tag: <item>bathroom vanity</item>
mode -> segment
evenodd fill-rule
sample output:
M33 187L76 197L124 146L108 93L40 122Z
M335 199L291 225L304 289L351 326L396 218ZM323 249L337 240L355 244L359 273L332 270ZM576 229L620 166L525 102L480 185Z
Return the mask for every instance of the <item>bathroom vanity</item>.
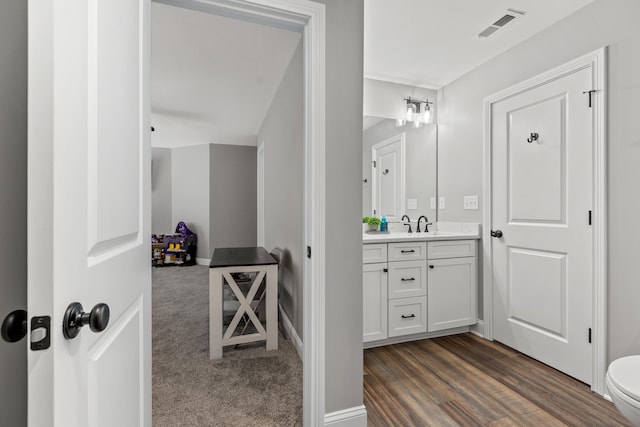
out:
M468 331L470 326L477 322L477 251L480 229L478 224L437 223L436 231L413 233L398 230L387 234L363 234L363 340L365 348Z

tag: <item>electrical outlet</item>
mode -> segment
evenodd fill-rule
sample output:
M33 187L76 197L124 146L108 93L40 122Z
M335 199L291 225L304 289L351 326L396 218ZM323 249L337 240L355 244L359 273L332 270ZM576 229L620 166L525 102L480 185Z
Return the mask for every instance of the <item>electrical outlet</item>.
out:
M431 197L430 200L430 209L436 209L436 199L435 197Z
M478 210L479 208L479 203L477 194L472 196L464 196L463 203L463 209L466 210Z
M439 209L445 209L445 197L439 197Z
M417 209L417 199L407 199L407 209L409 209L413 210Z

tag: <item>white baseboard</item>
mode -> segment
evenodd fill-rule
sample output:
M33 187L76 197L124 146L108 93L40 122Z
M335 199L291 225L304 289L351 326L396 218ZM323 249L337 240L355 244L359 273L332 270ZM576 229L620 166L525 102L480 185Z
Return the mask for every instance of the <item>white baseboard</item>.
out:
M325 426L355 427L367 427L367 413L365 405L355 407L349 408L334 412L325 414L324 422Z
M470 328L470 332L475 335L481 338L484 338L484 321L480 320L478 320L476 324L471 326Z
M209 266L210 264L210 259L200 258L196 258L196 264L199 265Z
M301 360L304 360L303 355L303 343L292 324L292 323L288 316L279 304L278 306L283 326L287 334L291 340Z
M470 331L469 326L464 326L440 331L415 334L396 337L363 343L363 349L367 349L384 346L403 343L418 340L435 338L457 334L466 333Z

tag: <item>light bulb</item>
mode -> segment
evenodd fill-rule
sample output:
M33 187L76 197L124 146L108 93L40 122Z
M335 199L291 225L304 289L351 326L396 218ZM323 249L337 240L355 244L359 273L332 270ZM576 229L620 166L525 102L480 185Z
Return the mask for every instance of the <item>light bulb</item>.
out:
M416 120L412 122L414 128L420 128L422 124L419 120Z
M415 113L416 113L416 107L415 105L411 103L407 103L406 120L408 121L412 121Z
M396 127L401 127L405 125L406 121L403 119L396 119L395 123L396 125Z
M431 110L428 104L425 104L425 108L423 114L422 121L425 123L429 123L431 119Z

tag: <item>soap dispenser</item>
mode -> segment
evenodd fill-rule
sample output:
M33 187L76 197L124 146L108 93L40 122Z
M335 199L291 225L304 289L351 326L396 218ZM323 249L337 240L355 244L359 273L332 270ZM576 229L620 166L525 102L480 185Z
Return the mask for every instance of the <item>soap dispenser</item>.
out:
M381 220L380 231L383 232L388 232L388 223L386 217L387 216L382 216Z

